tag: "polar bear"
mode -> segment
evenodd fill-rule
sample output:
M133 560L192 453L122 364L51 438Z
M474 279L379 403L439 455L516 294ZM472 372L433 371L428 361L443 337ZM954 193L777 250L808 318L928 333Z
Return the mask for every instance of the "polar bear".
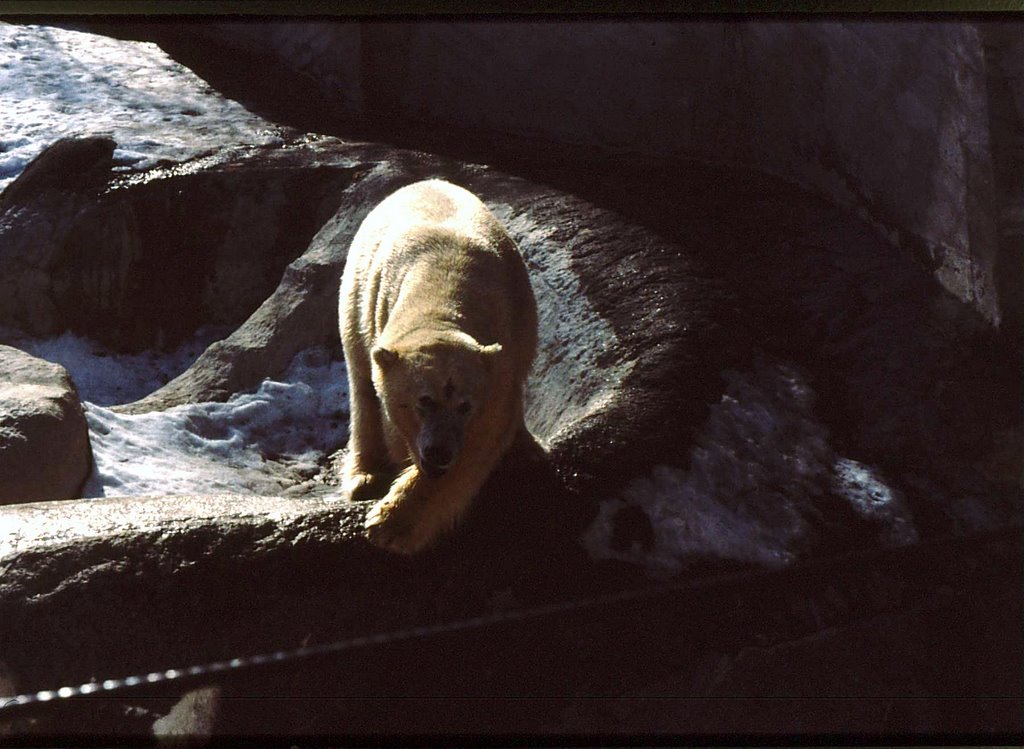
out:
M520 430L525 430L522 401L524 385L534 359L537 342L537 311L525 264L515 244L492 213L471 192L441 180L429 180L406 186L386 198L366 217L353 239L342 277L339 304L340 329L349 378L351 409L350 439L342 468L343 487L352 500L380 498L365 519L368 540L389 551L410 554L425 548L454 526Z

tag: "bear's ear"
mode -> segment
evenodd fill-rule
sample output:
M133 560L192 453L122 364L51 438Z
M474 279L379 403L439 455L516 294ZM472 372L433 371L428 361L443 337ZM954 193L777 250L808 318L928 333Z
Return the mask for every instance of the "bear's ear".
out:
M500 343L495 343L487 345L477 345L477 349L486 370L491 371L495 363L497 355L502 351L502 347Z
M381 346L377 346L372 349L371 355L373 359L381 369L386 369L398 361L399 355L393 350Z

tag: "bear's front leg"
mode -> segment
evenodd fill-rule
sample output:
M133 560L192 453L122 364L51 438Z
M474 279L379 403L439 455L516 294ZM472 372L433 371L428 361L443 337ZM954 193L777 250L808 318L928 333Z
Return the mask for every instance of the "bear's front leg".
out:
M387 491L392 475L388 472L389 460L382 432L380 405L370 380L350 380L351 402L350 437L342 468L342 488L352 501L357 501L380 497Z
M348 496L349 500L355 502L369 500L380 496L388 490L390 475L385 472L365 472L352 465L352 461L347 455L344 462L342 488L343 492Z
M425 490L427 481L413 465L404 471L393 484L388 494L371 508L366 517L364 525L369 540L377 546L393 552L411 554L419 551L426 547L454 522L450 518L446 524L439 515L430 508L430 494Z
M474 446L467 449L458 463L447 473L434 480L423 475L415 465L408 467L396 480L389 493L370 510L364 524L368 539L377 546L398 553L413 554L429 546L445 533L452 529L478 492L501 455L501 445L494 437L480 440Z

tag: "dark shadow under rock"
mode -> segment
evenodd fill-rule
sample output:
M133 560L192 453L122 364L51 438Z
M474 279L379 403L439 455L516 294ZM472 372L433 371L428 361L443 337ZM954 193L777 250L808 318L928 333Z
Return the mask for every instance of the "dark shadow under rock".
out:
M90 138L58 140L35 158L18 178L0 194L0 323L20 328L33 335L44 335L60 331L68 325L61 318L52 295L52 275L63 255L63 243L81 213L94 203L108 183L115 143L109 138Z
M78 138L63 138L54 142L28 164L20 176L0 193L0 212L13 210L18 206L26 206L39 200L42 195L49 193L83 193L87 195L103 188L110 177L116 143L109 137L82 137Z

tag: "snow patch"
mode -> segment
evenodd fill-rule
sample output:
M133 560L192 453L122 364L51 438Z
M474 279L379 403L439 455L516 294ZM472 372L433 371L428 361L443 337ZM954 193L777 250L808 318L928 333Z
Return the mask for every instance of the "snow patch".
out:
M881 546L909 545L920 540L908 505L901 493L887 484L876 469L837 455L829 447L827 430L813 414L814 393L797 368L789 363L758 360L750 373L726 372L727 390L712 408L692 450L689 470L663 465L654 467L650 475L636 478L626 486L622 497L602 501L596 518L581 540L594 559L616 559L641 564L656 573L674 574L695 559L712 557L778 568L792 563L811 540L812 528L807 519L822 513L816 505L827 493L846 501L859 516L878 527ZM634 540L628 548L615 540L620 511L638 507L650 521L654 540L646 546Z
M125 354L114 352L102 344L69 332L49 338L24 338L15 333L0 334L0 340L39 358L62 365L68 370L82 400L100 406L109 406L134 402L153 392L186 370L211 343L226 336L232 329L222 326L208 326L201 328L189 339L170 352L151 350L135 354Z
M811 530L806 518L816 498L824 493L832 461L825 428L812 416L814 393L793 365L759 361L751 373L726 372L727 388L719 403L714 405L692 451L690 470L658 465L649 476L637 478L626 487L623 497L601 502L598 515L581 540L594 559L617 559L642 564L653 571L671 574L683 568L688 560L705 557L735 560L776 568L792 563ZM649 519L655 535L649 549L635 542L629 549L615 549L612 543L618 511L628 507L639 507Z
M318 474L325 458L343 446L348 436L348 381L343 362L331 360L328 350L320 345L299 354L279 381L266 379L255 392L234 395L225 403L188 404L159 412L132 415L121 414L95 404L85 403L95 464L82 494L86 497L145 495L232 493L275 495Z
M64 136L110 135L118 143L113 158L122 169L144 169L163 163L185 161L231 145L264 145L284 142L274 126L251 113L235 101L224 98L191 71L177 63L153 43L126 41L54 27L0 23L0 190L7 186L44 147Z
M902 494L885 483L877 470L851 459L838 458L833 466L832 489L834 493L847 499L856 512L864 518L882 526L879 539L884 546L900 546L916 543L919 539L910 510Z

